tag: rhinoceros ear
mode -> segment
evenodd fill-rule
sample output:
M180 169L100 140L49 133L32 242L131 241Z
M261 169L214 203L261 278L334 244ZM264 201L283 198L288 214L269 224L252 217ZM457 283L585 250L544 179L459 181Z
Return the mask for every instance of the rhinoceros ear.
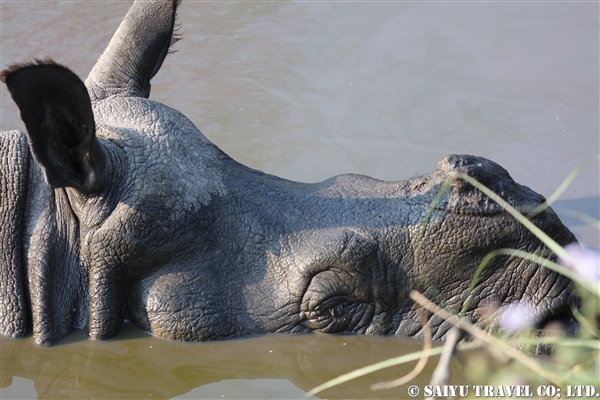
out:
M34 157L41 167L50 186L54 188L61 187L72 187L85 192L97 192L103 189L104 181L104 153L95 135L95 124L89 96L84 83L69 69L50 61L36 61L36 63L12 66L0 74L0 78L5 82L12 97L19 108L21 117L26 126L29 145Z

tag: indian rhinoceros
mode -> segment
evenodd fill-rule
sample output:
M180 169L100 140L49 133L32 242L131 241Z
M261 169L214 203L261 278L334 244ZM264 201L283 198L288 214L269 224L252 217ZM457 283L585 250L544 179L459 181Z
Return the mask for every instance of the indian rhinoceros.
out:
M316 184L293 182L254 170L231 159L202 135L182 113L149 99L151 78L157 73L173 42L178 0L136 0L84 84L70 69L47 60L9 66L1 75L18 107L27 132L12 131L1 134L0 200L2 221L0 233L1 290L0 329L2 334L19 338L32 330L36 343L51 345L74 329L88 329L91 339L114 338L125 317L153 335L182 340L213 340L266 332L353 332L369 334L420 335L421 326L414 303L407 297L410 290L429 291L457 311L462 307L471 280L483 257L495 248L515 248L542 255L548 249L496 203L464 181L456 180L436 204L421 238L419 231L432 202L447 179L465 173L481 181L519 210L530 210L544 201L543 197L513 181L507 171L492 161L469 155L451 155L440 161L433 173L398 182L387 182L359 175L341 175ZM478 320L487 301L507 303L523 300L531 304L538 320L548 319L569 309L571 281L536 264L514 257L503 256L494 258L477 281L466 315ZM546 209L531 220L562 245L576 240L551 209ZM434 317L431 321L434 338L443 338L450 325Z

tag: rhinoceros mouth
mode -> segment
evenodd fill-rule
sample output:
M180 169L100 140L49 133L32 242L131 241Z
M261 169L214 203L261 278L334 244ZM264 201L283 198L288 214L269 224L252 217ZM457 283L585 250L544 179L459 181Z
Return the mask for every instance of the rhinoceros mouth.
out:
M561 281L561 293L567 292L567 294L551 299L549 305L547 299L544 298L536 307L535 323L534 328L540 330L551 329L557 325L562 330L573 334L578 324L576 319L573 313L573 309L579 307L579 299L576 295L573 289L573 283L561 275L556 279Z
M533 328L536 332L536 335L549 336L543 332L554 331L560 331L570 335L574 335L578 327L578 323L573 313L573 308L579 307L579 299L574 290L573 284L568 278L555 272L551 272L549 276L555 276L555 281L551 288L542 294L542 291L537 290L529 295L525 294L518 302L524 302L529 305L529 328ZM502 319L512 317L506 313L510 303L502 305L493 318L502 324ZM532 298L531 295L536 296L541 296L541 298Z
M482 327L489 332L494 332L499 328L505 333L511 335L517 334L522 329L528 329L533 330L535 336L549 336L558 332L572 336L577 333L578 323L572 311L572 307L576 307L577 301L566 296L565 299L552 307L534 307L527 315L527 319L523 323L522 327L517 331L510 328L516 321L508 322L503 319L512 317L507 314L508 307L513 303L503 304L498 310L480 320ZM475 313L481 312L486 315L488 306L486 305L483 310L477 309Z
M571 309L571 305L565 304L562 306L545 313L546 315L543 319L539 320L534 326L537 331L558 330L564 331L568 333L573 334L578 325L577 321Z

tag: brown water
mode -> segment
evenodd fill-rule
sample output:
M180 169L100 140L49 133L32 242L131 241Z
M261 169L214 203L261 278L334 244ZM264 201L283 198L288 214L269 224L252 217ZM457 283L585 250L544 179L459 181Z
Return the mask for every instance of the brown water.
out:
M183 2L180 13L183 37L153 82L152 97L183 112L219 147L245 165L294 180L313 182L347 171L397 181L433 170L438 160L451 153L471 153L489 158L505 166L516 180L549 197L576 164L599 153L599 3L544 2L247 2ZM298 398L309 389L338 374L372 361L416 350L420 342L399 338L309 335L299 336L270 336L216 343L185 344L155 339L130 327L118 340L103 342L86 341L83 333L74 334L70 343L47 349L34 346L30 340L2 339L1 398L121 398L169 398L187 394L188 398ZM85 78L127 10L131 2L56 2L2 1L1 65L49 56ZM583 243L600 248L597 230L567 216L565 209L573 209L599 218L599 170L597 161L584 170L554 207ZM370 383L408 372L408 367L356 382L323 396L354 397L405 397L401 391L369 392ZM24 129L14 105L2 85L0 130ZM416 384L425 384L430 367Z
M140 399L197 398L280 398L299 399L308 391L327 380L366 364L418 350L421 344L413 339L397 337L370 337L357 335L347 336L317 334L301 335L266 335L247 339L215 342L189 343L159 339L145 334L130 324L126 324L124 330L117 339L106 342L88 340L84 332L77 332L65 342L51 348L44 348L34 345L31 340L2 339L2 399L39 397L45 399L71 399L136 398ZM410 371L412 365L388 369L323 393L325 397L354 398L406 398L406 389L393 389L372 392L369 388L372 383L393 379ZM435 365L431 364L414 384L425 385Z

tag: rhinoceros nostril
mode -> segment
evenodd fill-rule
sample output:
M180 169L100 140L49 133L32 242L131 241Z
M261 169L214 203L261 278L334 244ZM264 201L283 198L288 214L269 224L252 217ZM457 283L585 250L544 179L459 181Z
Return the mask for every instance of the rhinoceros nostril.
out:
M439 162L436 167L436 173L441 175L452 176L461 173L468 175L476 179L482 183L494 181L498 179L510 179L510 176L506 170L494 162L481 157L470 155L458 155L454 154L446 157Z
M443 159L440 163L445 163L449 168L455 169L465 167L479 163L483 158L471 155L462 155L452 154Z
M449 155L443 159L437 164L435 173L444 176L454 176L459 173L464 173L477 179L481 174L477 171L487 170L486 165L487 160L480 157L469 155Z

